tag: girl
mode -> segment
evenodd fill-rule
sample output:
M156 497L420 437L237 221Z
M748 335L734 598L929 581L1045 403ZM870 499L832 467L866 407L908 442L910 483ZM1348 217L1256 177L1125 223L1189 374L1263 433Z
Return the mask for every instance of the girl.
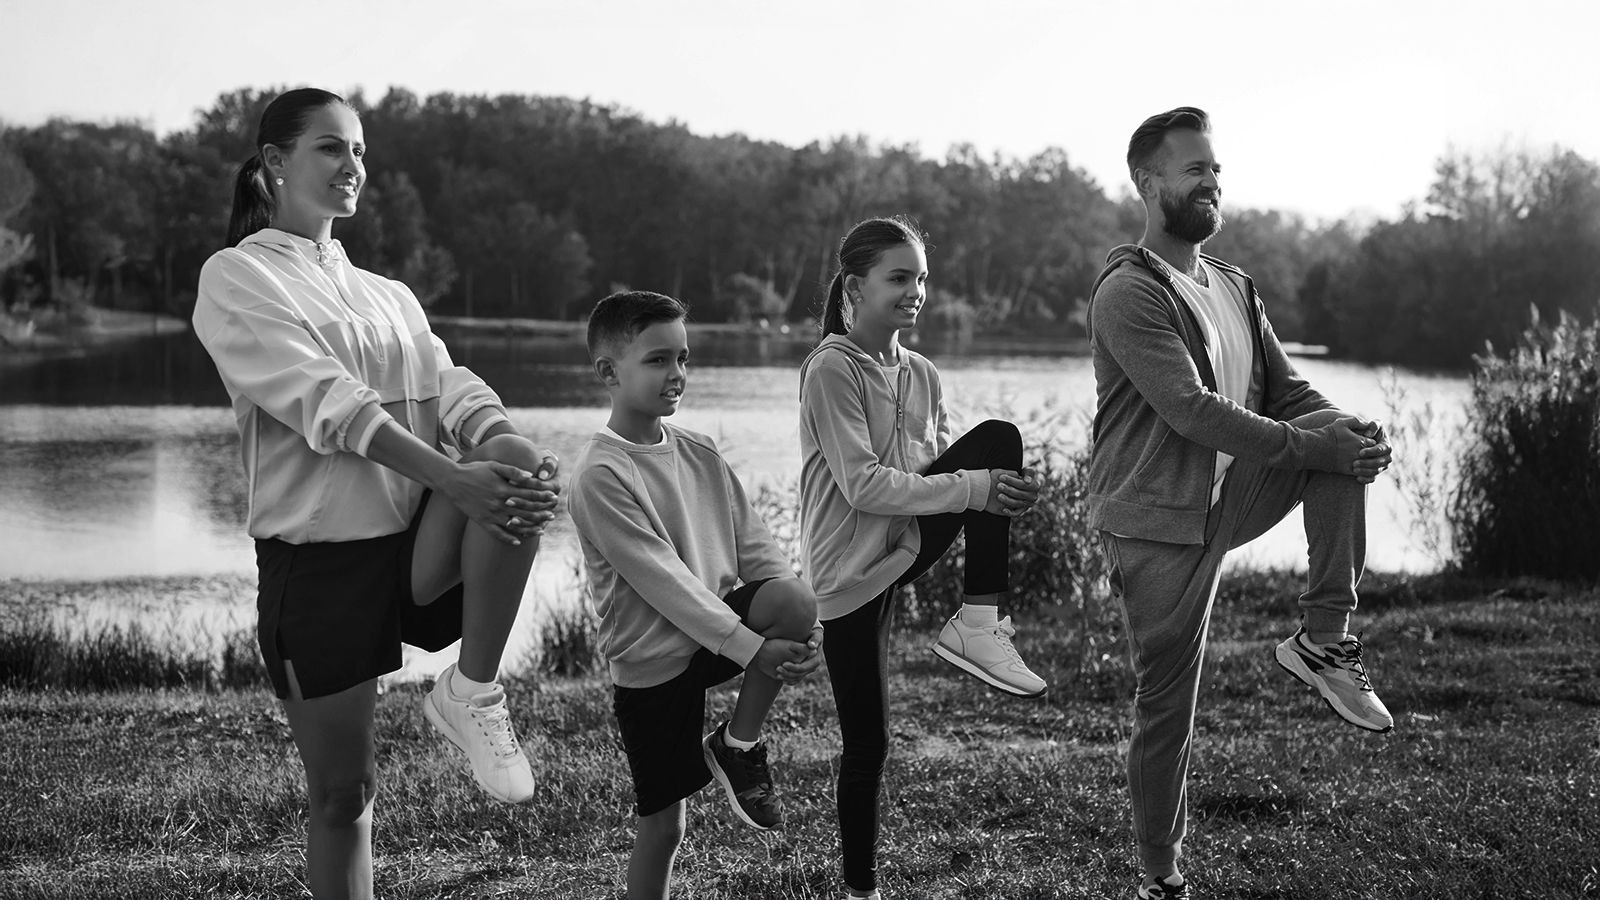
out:
M938 372L924 357L899 345L899 330L914 326L925 299L926 243L909 218L864 220L843 239L823 318L823 338L801 370L802 521L804 566L816 590L825 632L824 648L844 741L837 795L846 884L851 896L875 898L879 787L888 747L886 658L896 589L913 581L943 555L962 528L966 534L965 603L947 623L932 651L963 671L1002 691L1025 697L1040 696L1047 686L1021 660L1011 642L1011 619L997 619L997 600L1008 588L1009 517L1030 509L1038 495L1022 465L1022 443L1012 423L986 420L952 445Z
M556 459L516 433L495 394L469 370L455 367L406 286L352 266L331 234L332 219L353 215L365 178L363 129L355 112L338 94L301 88L276 97L261 115L254 154L237 172L227 248L213 255L202 270L193 322L232 399L249 485L249 533L257 539L259 646L306 768L309 805L307 852L308 882L316 898L371 897L371 814L375 788L374 717L378 676L400 667L402 640L435 651L461 638L460 656L423 699L428 720L466 752L481 788L512 803L532 796L533 776L511 726L497 670L544 524L554 516Z

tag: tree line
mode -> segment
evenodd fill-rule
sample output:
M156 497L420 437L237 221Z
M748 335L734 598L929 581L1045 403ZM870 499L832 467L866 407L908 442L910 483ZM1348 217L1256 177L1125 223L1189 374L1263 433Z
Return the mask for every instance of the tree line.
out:
M910 212L930 234L933 295L928 328L962 333L1081 335L1088 292L1111 246L1139 238L1144 211L1126 187L1109 192L1055 147L1027 158L981 155L972 145L955 145L941 158L856 137L792 147L737 135L701 136L677 122L656 123L618 107L559 97L416 94L393 88L375 103L355 93L371 153L360 213L334 227L355 263L405 281L435 312L576 320L598 298L620 286L660 290L690 301L697 321L800 321L820 309L838 240L854 222L871 215ZM1600 297L1600 165L1569 150L1543 152L1445 153L1427 194L1392 220L1314 222L1282 210L1224 209L1230 222L1206 249L1253 274L1281 338L1325 345L1352 359L1461 367L1489 341L1506 347L1526 324L1530 304L1552 319L1562 310L1590 318ZM94 124L63 119L0 130L0 293L15 316L38 308L96 304L188 313L201 264L223 244L233 169L253 152L255 122L276 91L245 89L221 95L188 129L161 137L137 123Z

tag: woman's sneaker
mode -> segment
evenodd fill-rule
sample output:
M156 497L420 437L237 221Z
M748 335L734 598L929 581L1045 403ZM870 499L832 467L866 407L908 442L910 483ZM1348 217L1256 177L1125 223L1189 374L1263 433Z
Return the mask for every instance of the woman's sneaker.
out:
M1274 656L1279 665L1302 682L1315 688L1333 710L1346 720L1360 728L1381 733L1390 731L1394 725L1392 716L1373 690L1362 660L1363 645L1357 638L1348 638L1335 644L1320 644L1310 641L1303 624L1295 634L1277 646Z
M1000 690L1020 697L1031 698L1041 696L1047 688L1046 682L1028 668L1012 644L1011 638L1016 633L1009 616L988 626L971 626L962 621L959 613L946 623L931 652L965 672Z
M516 738L506 705L504 690L497 683L488 691L469 698L457 698L450 690L449 685L456 666L452 664L439 676L432 689L423 697L423 708L428 721L467 755L475 781L492 797L507 803L520 803L533 797L535 784L530 765Z
M1183 880L1181 875L1174 875L1164 879L1159 879L1150 885L1141 885L1137 894L1138 900L1180 900L1187 897L1187 883ZM1176 879L1176 883L1172 883L1172 879Z
M746 824L761 830L768 830L782 824L782 813L767 761L767 744L762 740L749 750L737 750L728 746L724 739L727 727L725 722L703 739L703 751L706 764L714 778L722 787L735 814Z

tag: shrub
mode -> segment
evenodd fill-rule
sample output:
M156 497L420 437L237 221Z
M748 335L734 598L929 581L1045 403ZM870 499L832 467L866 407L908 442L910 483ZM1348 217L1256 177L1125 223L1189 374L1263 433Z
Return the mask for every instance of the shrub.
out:
M270 683L255 646L254 631L242 630L224 637L220 661L203 648L174 634L156 635L138 624L109 623L74 630L39 616L7 617L0 624L0 688L90 690L184 688L203 689L254 687Z
M1462 408L1438 408L1431 400L1415 405L1395 370L1390 367L1380 381L1388 413L1384 427L1396 454L1388 473L1403 503L1393 514L1409 541L1440 570L1453 570L1456 565L1449 507L1459 481L1459 465L1455 449L1468 443Z
M1476 358L1468 420L1469 441L1462 453L1459 483L1449 511L1462 571L1475 575L1504 577L1529 576L1571 580L1600 579L1600 554L1595 551L1600 529L1600 340L1600 322L1585 327L1563 311L1555 326L1542 326L1535 307L1532 324L1504 359L1490 351Z
M547 612L540 626L540 651L537 668L543 674L564 677L575 677L585 675L599 668L601 663L597 621L586 601L552 606Z
M234 630L225 635L222 640L220 668L216 682L222 687L236 689L270 685L271 681L260 653L255 629L248 627Z
M582 676L601 668L603 662L599 642L598 619L594 612L595 607L592 588L581 553L572 563L573 594L568 599L558 599L549 606L539 622L537 658L532 660L534 669L544 675L567 677Z

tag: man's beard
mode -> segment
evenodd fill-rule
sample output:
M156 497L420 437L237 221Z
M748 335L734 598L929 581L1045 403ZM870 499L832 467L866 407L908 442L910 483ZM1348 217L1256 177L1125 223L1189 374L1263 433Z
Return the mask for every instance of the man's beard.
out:
M1206 193L1202 190L1196 190L1184 198L1163 189L1158 193L1158 201L1164 217L1163 231L1177 240L1196 245L1202 244L1219 232L1225 220L1218 205L1206 207L1197 206L1192 200ZM1212 196L1220 200L1220 194L1213 192Z

